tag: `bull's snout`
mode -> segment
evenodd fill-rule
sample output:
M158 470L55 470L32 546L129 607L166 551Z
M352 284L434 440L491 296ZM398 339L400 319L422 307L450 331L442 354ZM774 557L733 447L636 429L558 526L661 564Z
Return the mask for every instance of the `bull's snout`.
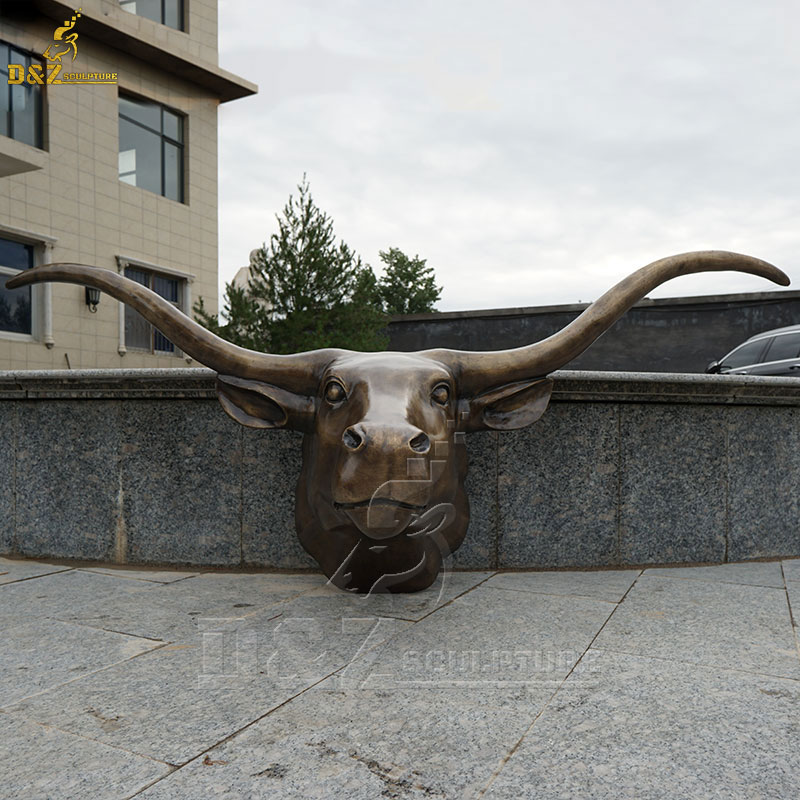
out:
M419 454L426 454L430 449L430 440L427 434L412 425L400 426L373 426L363 423L359 423L345 429L342 438L345 446L348 450L356 452L371 446L396 452L407 448Z

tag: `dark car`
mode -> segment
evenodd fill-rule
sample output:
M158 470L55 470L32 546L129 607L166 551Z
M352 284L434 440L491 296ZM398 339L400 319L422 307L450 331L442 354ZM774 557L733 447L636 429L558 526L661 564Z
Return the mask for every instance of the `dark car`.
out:
M719 360L711 362L706 369L706 373L744 374L757 375L779 375L800 377L800 325L793 325L760 333L750 338Z

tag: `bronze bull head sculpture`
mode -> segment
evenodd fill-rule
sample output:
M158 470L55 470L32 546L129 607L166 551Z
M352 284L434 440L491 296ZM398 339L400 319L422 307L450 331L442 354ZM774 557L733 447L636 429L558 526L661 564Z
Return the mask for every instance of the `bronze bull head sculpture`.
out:
M10 289L42 281L70 282L98 288L132 307L191 357L218 372L217 393L226 412L241 424L257 428L287 428L304 432L303 465L296 492L296 527L300 541L335 585L351 591L417 591L433 583L445 557L456 550L465 538L470 510L464 487L467 463L464 435L477 430L512 430L534 423L547 409L553 382L546 376L578 356L637 301L666 280L696 272L734 270L758 275L785 286L789 278L774 266L755 258L722 251L705 251L672 256L643 267L608 291L566 327L543 341L514 349L492 352L467 352L439 348L413 353L357 353L333 348L284 356L247 350L216 337L149 289L108 270L73 264L50 264L27 270L6 283Z

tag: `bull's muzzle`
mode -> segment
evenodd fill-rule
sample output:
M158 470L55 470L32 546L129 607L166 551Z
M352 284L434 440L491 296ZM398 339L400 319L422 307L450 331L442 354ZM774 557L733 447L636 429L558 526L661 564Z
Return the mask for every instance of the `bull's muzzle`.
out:
M431 445L429 436L418 428L408 425L404 426L370 425L362 422L347 428L344 432L342 438L345 447L352 452L364 451L368 448L381 450L387 453L398 453L408 449L418 454L426 454L430 449Z

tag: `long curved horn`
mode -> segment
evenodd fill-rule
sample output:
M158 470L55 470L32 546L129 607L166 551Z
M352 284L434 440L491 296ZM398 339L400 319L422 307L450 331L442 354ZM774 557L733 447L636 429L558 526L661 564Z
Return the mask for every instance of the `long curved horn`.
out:
M268 354L245 349L224 340L204 328L154 292L138 283L106 269L71 263L53 263L26 270L7 282L5 287L12 289L36 283L52 281L80 284L100 289L133 308L181 349L199 362L220 373L277 384L285 389L306 394L316 392L320 372L341 350L324 350L288 355Z
M579 355L607 330L633 305L660 284L675 277L699 272L732 270L754 274L784 286L790 283L789 279L781 270L766 262L749 256L723 251L700 251L676 255L653 262L633 273L604 294L571 323L548 338L530 345L504 351L472 352L440 349L425 351L423 355L447 363L460 379L461 391L468 395L489 386L498 385L545 375L563 366Z

